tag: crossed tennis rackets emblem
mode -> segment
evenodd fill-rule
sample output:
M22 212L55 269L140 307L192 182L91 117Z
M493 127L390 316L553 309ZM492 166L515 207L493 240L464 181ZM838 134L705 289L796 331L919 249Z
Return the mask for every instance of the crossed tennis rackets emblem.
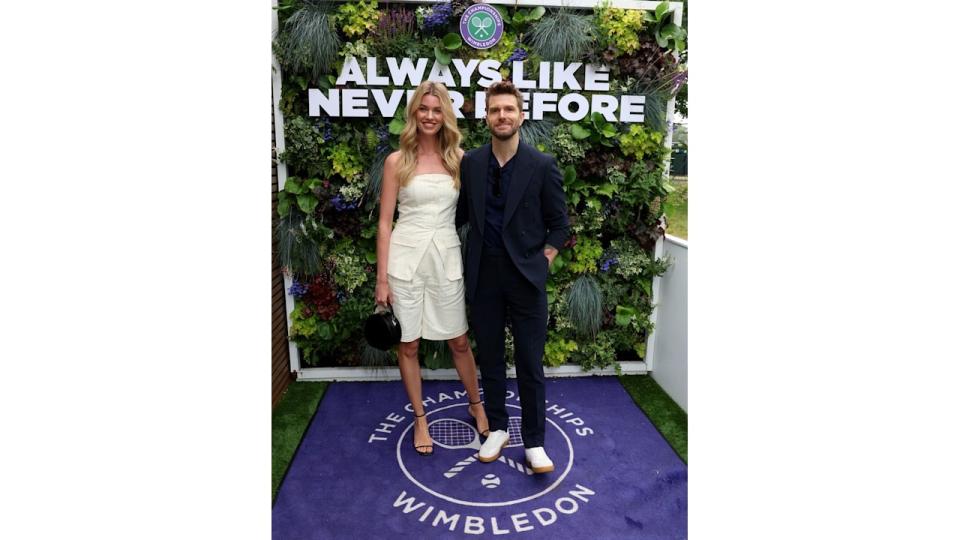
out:
M494 20L489 17L484 17L479 15L470 19L470 24L476 28L475 34L477 38L485 38L490 36L492 32L492 28L494 27Z
M475 451L472 455L456 463L444 473L444 477L451 479L478 460L478 452L481 446L480 435L474 427L466 422L453 418L441 418L428 423L428 432L434 443L446 449L455 450L470 449ZM521 417L514 416L508 419L508 431L509 439L508 444L503 448L523 447L521 432ZM532 475L533 471L522 463L518 463L502 454L497 460L521 474Z

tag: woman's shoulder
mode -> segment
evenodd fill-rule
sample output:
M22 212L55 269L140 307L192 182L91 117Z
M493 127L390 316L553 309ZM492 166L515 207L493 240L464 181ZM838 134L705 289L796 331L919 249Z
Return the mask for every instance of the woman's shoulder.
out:
M400 159L401 155L401 150L395 150L388 155L385 161L385 164L396 165Z

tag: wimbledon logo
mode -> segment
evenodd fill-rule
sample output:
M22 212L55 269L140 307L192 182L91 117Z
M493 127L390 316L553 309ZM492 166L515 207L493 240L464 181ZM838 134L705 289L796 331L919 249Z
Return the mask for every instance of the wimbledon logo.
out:
M574 464L574 441L593 435L594 431L578 413L558 403L548 401L546 411L546 442L556 467L555 472L535 476L524 460L519 396L510 390L506 392L509 440L500 457L494 463L479 463L477 454L481 445L481 438L469 416L466 391L424 396L428 430L434 446L434 456L426 460L414 453L412 407L407 403L402 411L388 412L369 435L368 443L389 445L403 476L410 483L398 485L391 506L397 513L437 531L471 535L519 533L545 527L568 520L596 497L598 492L570 477Z
M481 4L474 4L465 10L460 21L460 33L465 42L476 49L487 49L493 47L502 37L504 26L502 18L497 10L487 5Z

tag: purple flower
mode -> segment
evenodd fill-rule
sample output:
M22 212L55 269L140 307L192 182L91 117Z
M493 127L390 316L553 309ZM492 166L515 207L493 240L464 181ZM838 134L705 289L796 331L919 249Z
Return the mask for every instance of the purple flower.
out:
M687 82L688 76L688 71L682 71L673 76L672 83L672 93L676 93L685 82Z
M506 62L509 63L515 61L522 61L528 58L528 53L522 48L517 47L513 52Z
M620 259L617 258L617 253L614 249L606 250L600 258L604 261L600 266L600 272L609 272L611 268L615 265L620 264Z
M449 2L447 3L439 4L434 6L428 15L425 16L423 26L424 30L430 31L442 28L446 26L448 20L452 14L453 9Z
M294 296L294 298L299 299L306 295L308 288L306 285L295 280L293 280L292 284L288 291L290 295Z
M341 212L343 211L356 209L358 205L356 201L345 201L342 196L342 195L338 194L330 201L336 210Z
M618 257L614 256L605 260L602 264L600 269L602 273L608 272L613 265L619 264Z
M413 12L402 8L392 9L381 15L378 25L377 35L382 37L391 38L405 34L412 34L416 28L416 18Z
M328 116L324 120L324 131L323 136L324 142L328 142L333 139L332 128L332 124Z

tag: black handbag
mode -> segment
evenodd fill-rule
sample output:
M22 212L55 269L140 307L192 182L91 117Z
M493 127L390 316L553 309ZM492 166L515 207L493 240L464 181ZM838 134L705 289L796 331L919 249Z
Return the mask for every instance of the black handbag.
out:
M391 309L378 307L377 310L366 319L364 327L364 335L368 343L375 348L386 351L399 343L401 336L401 329L400 324Z

